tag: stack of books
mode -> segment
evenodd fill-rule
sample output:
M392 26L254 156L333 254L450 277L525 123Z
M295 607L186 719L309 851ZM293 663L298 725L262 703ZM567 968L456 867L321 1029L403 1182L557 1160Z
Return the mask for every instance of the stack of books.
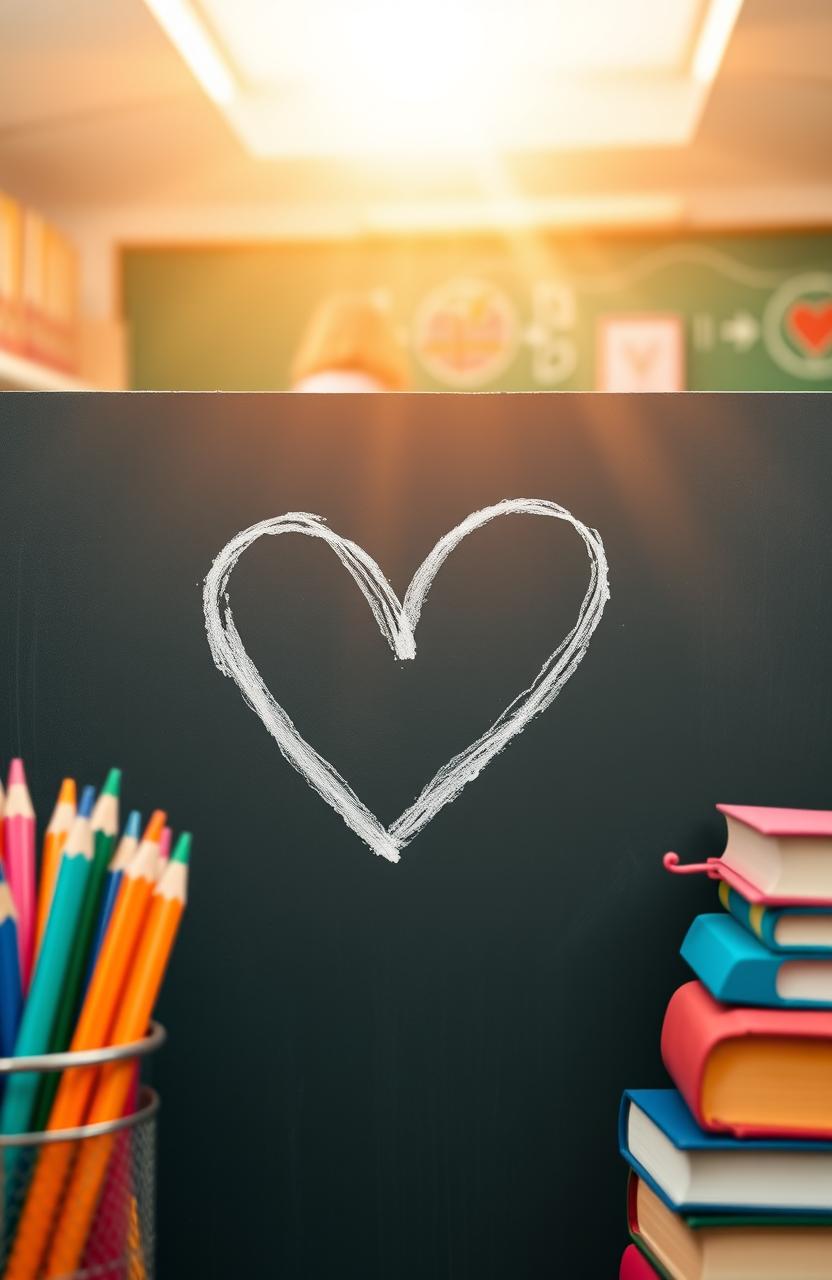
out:
M675 854L666 855L665 866L680 873L702 870L718 881L722 911L695 918L680 949L697 978L676 990L668 1005L661 1036L661 1053L676 1089L626 1090L619 1117L619 1149L630 1167L627 1206L632 1243L622 1257L619 1280L646 1280L657 1275L676 1280L828 1280L832 1275L832 812L718 805L728 824L725 854L696 867L681 867Z

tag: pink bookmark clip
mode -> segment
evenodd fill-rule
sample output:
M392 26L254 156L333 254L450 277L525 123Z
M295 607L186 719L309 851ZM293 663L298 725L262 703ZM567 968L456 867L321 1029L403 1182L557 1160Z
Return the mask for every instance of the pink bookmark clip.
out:
M717 858L710 858L701 863L681 864L678 854L672 851L665 854L663 858L663 865L667 871L681 875L704 873L711 879L721 879L720 869L721 859Z

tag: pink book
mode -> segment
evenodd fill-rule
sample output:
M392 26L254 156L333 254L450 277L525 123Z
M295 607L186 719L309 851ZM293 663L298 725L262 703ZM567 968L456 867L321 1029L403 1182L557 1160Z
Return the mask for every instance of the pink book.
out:
M650 1264L646 1258L634 1244L630 1244L625 1250L621 1260L619 1275L619 1280L654 1280L659 1274Z
M661 1053L666 1068L701 1128L715 1132L732 1132L737 1138L762 1137L832 1138L832 1011L728 1006L714 999L701 983L693 981L677 989L668 1004L661 1035ZM761 1115L706 1114L703 1096L709 1078L724 1078L733 1071L735 1078L752 1085L748 1095L761 1100ZM828 1047L828 1066L820 1084L813 1076L812 1100L814 1120L777 1119L778 1106L783 1117L799 1113L808 1118L809 1111L790 1110L789 1088L795 1088L794 1074L802 1071L808 1057L817 1057L818 1042ZM759 1058L766 1057L762 1078L756 1068L754 1052L731 1055L731 1062L721 1049L732 1042L747 1049L752 1038L760 1042ZM784 1064L780 1077L771 1085L772 1062L778 1062L778 1049Z
M728 836L725 850L720 857L707 859L704 863L681 865L677 853L669 852L664 856L664 866L677 874L705 873L712 878L723 880L751 903L773 906L832 906L832 811L777 808L719 804L717 808L726 818Z

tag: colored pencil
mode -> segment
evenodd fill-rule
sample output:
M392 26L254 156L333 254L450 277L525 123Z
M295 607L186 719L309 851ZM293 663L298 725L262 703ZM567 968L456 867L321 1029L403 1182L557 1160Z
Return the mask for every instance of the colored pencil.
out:
M22 1005L22 994L20 978L17 930L17 911L0 863L0 1057L10 1057L13 1053L18 1030Z
M141 1238L138 1215L138 1205L136 1196L132 1194L130 1202L128 1232L127 1241L129 1261L129 1267L128 1280L147 1280L147 1275Z
M57 801L44 836L37 903L34 949L34 962L36 962L51 902L60 859L75 816L77 801L76 784L73 778L64 778Z
M143 840L124 874L116 905L71 1043L71 1052L99 1048L109 1044L120 1002L148 916L157 881L158 847L155 841ZM64 1184L77 1148L72 1143L47 1144L40 1153L14 1239L13 1249L4 1274L6 1280L32 1280L37 1275ZM98 1068L90 1067L63 1072L47 1125L52 1131L75 1127L84 1124L98 1076Z
M92 843L90 816L94 799L94 788L86 788L61 862L39 960L23 1010L14 1050L15 1056L39 1055L48 1051L53 1026L58 1011L64 976L74 943L92 861ZM0 1113L0 1132L11 1134L29 1131L40 1079L36 1072L18 1072L9 1077ZM5 1149L6 1186L10 1198L14 1192L14 1171L18 1164L22 1148L10 1147Z
M191 837L184 832L178 840L170 861L155 889L149 915L132 964L110 1039L112 1044L125 1044L139 1039L145 1034L159 991L185 906ZM48 1252L45 1276L53 1278L70 1274L78 1268L117 1134L85 1140L80 1147ZM110 1063L101 1068L87 1120L91 1124L119 1118L123 1114L134 1076L134 1065L130 1060Z
M169 860L173 835L172 830L169 826L165 826L161 834L159 851L162 862L165 863Z
M121 838L114 853L107 871L96 928L87 968L86 987L88 987L113 908L123 872L136 853L141 832L141 814L134 809L129 815Z
M3 819L4 837L4 854L7 879L18 914L18 940L22 988L25 995L29 986L33 954L36 910L35 865L35 815L28 789L22 759L14 758L10 765Z
M63 1052L68 1048L82 995L83 984L96 923L99 913L104 882L117 837L119 822L119 797L122 771L115 768L110 770L93 809L90 822L93 845L93 854L80 913L76 924L74 941L67 963L58 1007L49 1041L49 1052ZM59 1079L58 1073L49 1073L43 1077L33 1117L34 1127L38 1131L46 1124Z

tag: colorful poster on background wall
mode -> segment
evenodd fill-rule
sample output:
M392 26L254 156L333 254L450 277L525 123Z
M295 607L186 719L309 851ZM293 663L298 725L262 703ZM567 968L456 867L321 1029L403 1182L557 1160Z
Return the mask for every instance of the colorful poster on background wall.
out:
M126 254L124 298L131 328L135 386L153 388L285 389L291 360L308 317L328 294L342 290L383 291L410 354L414 390L585 390L624 385L701 390L832 390L832 234L821 232L685 236L657 235L571 236L531 231L518 236L474 235L375 237L345 242L190 249L135 249ZM674 330L661 324L645 349L605 317L676 317ZM253 319L248 333L240 322L247 314Z
M473 389L485 386L499 378L514 357L518 338L518 326L515 308L511 299L492 283L481 279L464 278L452 280L429 293L418 307L413 326L413 352L427 372L439 381L456 389Z
M772 358L784 370L799 378L815 381L832 377L832 273L812 273L787 279L769 298L763 317L763 339Z
M599 318L597 354L597 390L608 392L664 392L685 390L683 319L677 315L647 314L636 315L610 315Z

